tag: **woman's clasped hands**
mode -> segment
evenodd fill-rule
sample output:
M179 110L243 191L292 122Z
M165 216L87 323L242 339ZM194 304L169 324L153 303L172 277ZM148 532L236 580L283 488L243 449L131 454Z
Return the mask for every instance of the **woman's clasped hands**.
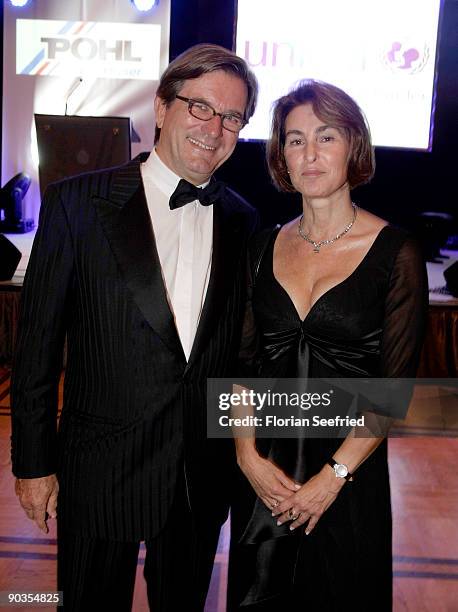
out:
M324 466L320 472L312 477L294 493L274 506L272 516L277 518L277 525L281 525L289 521L292 521L290 525L291 530L306 524L305 532L308 536L316 525L321 517L334 501L343 485L346 483L345 479L340 479L336 477L332 469L328 466Z
M255 491L257 495L272 512L272 516L276 518L279 526L291 520L290 529L292 530L306 524L305 532L308 536L316 525L323 514L335 500L340 490L345 483L345 479L337 478L332 468L326 465L315 475L302 485L294 481L269 459L262 457L254 449L249 452L245 448L245 452L239 454L239 465Z
M263 457L254 449L245 449L243 453L238 453L238 462L239 466L250 483L257 495L270 510L276 509L280 503L289 498L292 494L300 489L300 485L288 476L269 459Z

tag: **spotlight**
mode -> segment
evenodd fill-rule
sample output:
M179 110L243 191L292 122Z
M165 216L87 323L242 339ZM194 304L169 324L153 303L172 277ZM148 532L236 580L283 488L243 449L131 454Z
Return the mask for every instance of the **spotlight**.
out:
M29 1L30 0L10 0L12 6L17 7L23 7L27 5Z
M145 12L150 10L158 4L159 0L130 0L139 11Z
M33 229L34 224L32 219L23 219L23 212L22 201L30 186L31 180L25 173L19 173L6 183L0 191L0 231L7 233L24 233Z

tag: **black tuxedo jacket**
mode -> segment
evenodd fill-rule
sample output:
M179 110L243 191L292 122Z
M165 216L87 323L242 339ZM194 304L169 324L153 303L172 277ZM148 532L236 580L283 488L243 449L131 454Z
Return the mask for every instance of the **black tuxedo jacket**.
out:
M143 155L122 167L76 177L49 187L40 212L40 222L25 280L12 387L12 454L14 475L24 478L44 476L57 471L60 487L58 506L59 521L66 529L96 537L135 541L152 537L163 527L178 479L185 482L191 507L197 521L223 521L227 513L231 471L234 465L232 441L206 439L206 378L232 376L240 340L245 293L245 261L247 241L256 223L256 212L230 189L214 206L214 228L211 276L189 363L185 358L168 303L140 173L140 162L147 158ZM63 407L58 433L56 429L57 392L65 336L68 338Z

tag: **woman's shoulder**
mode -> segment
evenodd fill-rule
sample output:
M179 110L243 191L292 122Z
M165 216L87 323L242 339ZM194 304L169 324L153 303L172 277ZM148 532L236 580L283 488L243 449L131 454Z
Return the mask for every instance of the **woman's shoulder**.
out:
M383 242L386 249L391 251L395 255L401 252L407 255L421 254L421 248L417 239L413 233L405 229L392 224L388 224L382 229L383 235Z
M403 278L403 283L408 285L412 282L417 282L425 276L426 267L422 248L413 234L405 229L391 224L385 224L378 235L372 251L372 256L371 260L377 269L382 269L386 272L382 275L389 279Z
M362 209L360 209L360 216L362 223L361 234L366 235L369 242L375 242L379 249L395 254L402 248L406 250L415 251L420 250L419 244L412 233L405 229L392 224L386 220Z

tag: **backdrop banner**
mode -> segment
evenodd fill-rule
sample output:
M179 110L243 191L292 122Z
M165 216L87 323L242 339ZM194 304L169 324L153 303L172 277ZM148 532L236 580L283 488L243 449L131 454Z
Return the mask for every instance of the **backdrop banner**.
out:
M153 102L159 78L169 61L170 0L161 0L154 9L148 12L139 12L129 0L87 0L83 3L79 0L37 0L22 8L14 7L8 2L4 3L3 127L1 184L19 172L24 172L31 176L32 183L24 202L24 217L38 219L40 196L38 181L38 155L33 114L56 115L73 115L93 117L130 117L132 128L132 156L153 147L155 124Z

